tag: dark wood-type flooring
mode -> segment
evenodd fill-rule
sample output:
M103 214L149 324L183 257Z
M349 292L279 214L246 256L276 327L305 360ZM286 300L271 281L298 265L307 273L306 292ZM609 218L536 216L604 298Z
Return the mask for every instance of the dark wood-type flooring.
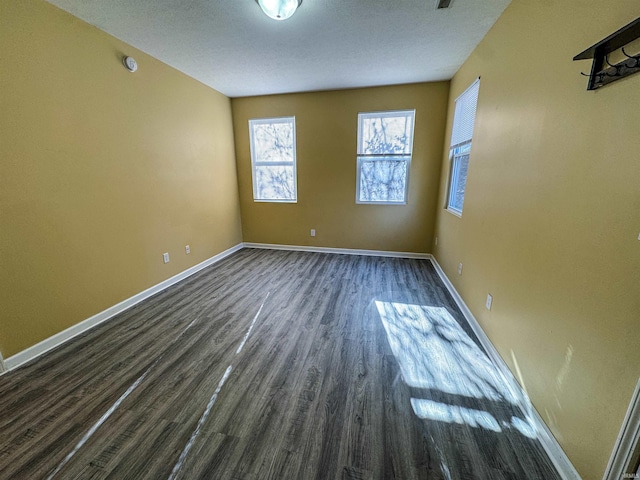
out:
M524 415L517 407L428 261L390 258L244 249L136 306L23 367L0 376L0 478L5 479L142 479L492 479L559 479Z

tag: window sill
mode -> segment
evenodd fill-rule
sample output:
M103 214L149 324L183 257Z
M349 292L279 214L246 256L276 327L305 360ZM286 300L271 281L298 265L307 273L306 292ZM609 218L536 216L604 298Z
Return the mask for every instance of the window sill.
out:
M280 204L284 203L293 204L297 203L297 200L268 200L258 199L254 199L254 203L280 203Z
M460 218L462 218L462 212L458 212L454 210L447 208L445 210L454 216Z

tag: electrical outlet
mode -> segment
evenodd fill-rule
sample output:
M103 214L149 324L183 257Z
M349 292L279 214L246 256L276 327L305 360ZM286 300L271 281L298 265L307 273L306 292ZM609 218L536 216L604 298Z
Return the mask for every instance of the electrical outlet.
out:
M491 294L488 294L487 297L485 307L486 305L487 310L491 311L492 303L493 298Z
M462 275L463 267L463 263L459 263L458 270L458 274L461 275Z
M435 240L435 244L437 247L438 243L438 238L436 235Z
M190 254L190 245L186 245L185 248L185 252L186 254Z
M638 235L638 240L640 240L640 232Z
M316 235L316 231L315 229L311 229L310 231L310 235L311 237L315 237Z
M169 263L170 259L168 251L167 253L163 253L163 260L165 264L168 263Z

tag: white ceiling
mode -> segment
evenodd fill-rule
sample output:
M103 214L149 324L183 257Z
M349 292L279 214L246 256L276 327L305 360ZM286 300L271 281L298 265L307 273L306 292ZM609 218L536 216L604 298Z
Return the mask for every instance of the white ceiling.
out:
M450 9L436 10L434 0L304 0L298 11L288 20L276 21L267 17L253 0L48 0L53 4L158 59L230 97L396 84L450 79L508 5L511 0L452 0Z

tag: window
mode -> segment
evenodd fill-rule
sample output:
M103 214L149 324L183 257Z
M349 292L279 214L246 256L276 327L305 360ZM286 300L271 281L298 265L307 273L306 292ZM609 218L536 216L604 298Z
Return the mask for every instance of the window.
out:
M467 178L472 139L476 112L480 80L478 79L456 100L450 149L451 169L447 207L449 211L461 216L462 214Z
M363 113L358 114L357 178L356 193L356 203L406 204L408 196L408 181L412 151L415 110Z
M249 120L250 140L252 167L254 201L277 202L289 202L293 203L297 202L296 168L295 117L285 117L281 118L259 119Z

